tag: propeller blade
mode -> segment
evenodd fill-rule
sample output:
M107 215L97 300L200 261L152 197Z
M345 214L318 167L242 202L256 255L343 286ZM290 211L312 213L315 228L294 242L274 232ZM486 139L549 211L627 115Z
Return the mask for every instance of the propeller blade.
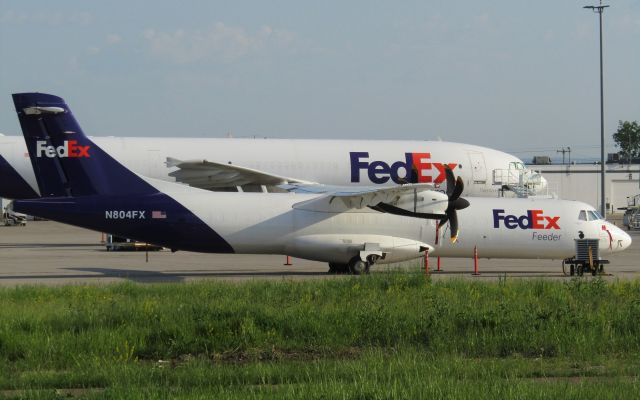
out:
M458 222L457 215L456 211L453 211L450 215L450 224L451 240L453 244L457 241L458 231Z
M449 219L449 213L442 218L442 220L441 218L438 224L438 229L442 228L447 222Z
M470 205L469 201L464 198L463 198L460 197L453 201L453 205L455 210L461 210L466 208Z
M375 206L368 207L379 212L387 213L395 215L407 216L420 218L427 219L439 220L447 216L445 214L427 213L413 212L385 203L380 202Z
M455 177L452 170L447 166L445 166L446 183L447 183L446 193L448 197L448 205L445 212L446 216L439 221L438 228L440 228L449 221L451 238L452 243L457 242L458 230L458 219L456 210L467 208L471 204L465 199L460 197L464 189L464 184L461 177Z
M462 193L464 188L464 184L462 178L458 176L455 182L455 186L453 190L451 195L450 195L448 200L453 201L459 198Z
M446 191L447 196L450 198L454 190L456 184L456 180L452 170L451 169L448 165L445 165L445 169L446 183L447 184Z

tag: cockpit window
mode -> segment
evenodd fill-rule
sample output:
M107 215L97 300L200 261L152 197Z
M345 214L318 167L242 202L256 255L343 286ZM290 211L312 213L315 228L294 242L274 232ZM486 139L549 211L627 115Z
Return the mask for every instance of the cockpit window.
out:
M589 210L588 212L589 214L589 220L600 220L604 218L597 212L598 211L593 210Z
M587 215L585 210L581 210L579 213L579 220L583 221L587 221Z

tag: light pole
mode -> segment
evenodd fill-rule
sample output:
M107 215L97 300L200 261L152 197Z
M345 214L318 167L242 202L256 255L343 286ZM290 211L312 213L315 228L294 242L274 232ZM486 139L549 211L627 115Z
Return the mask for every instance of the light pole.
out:
M602 216L606 218L605 195L605 171L604 138L604 116L603 83L603 51L602 28L602 16L605 8L609 7L609 5L602 5L602 0L600 0L600 5L596 6L584 6L583 8L591 10L599 15L600 49L600 103L601 125L601 156L600 203L600 209Z
M557 153L562 153L563 160L562 163L564 166L565 162L565 154L568 153L569 164L571 164L570 153L571 155L571 148L569 147L563 147L559 150L557 150Z

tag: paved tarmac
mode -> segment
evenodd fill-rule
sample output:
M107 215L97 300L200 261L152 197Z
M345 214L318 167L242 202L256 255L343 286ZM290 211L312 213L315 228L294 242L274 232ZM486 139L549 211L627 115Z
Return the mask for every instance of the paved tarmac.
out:
M6 286L43 284L50 285L116 282L120 281L149 282L179 282L206 279L244 280L249 279L344 279L344 276L327 275L327 264L293 258L292 266L284 266L285 256L206 254L183 252L172 253L168 251L148 252L148 263L144 252L107 252L101 241L101 234L83 229L48 221L30 222L24 227L0 227L0 286ZM430 266L434 279L461 278L488 280L502 278L531 278L570 279L563 274L561 260L479 259L480 276L473 276L473 260L449 258L440 260L442 272L435 272L437 259L430 257ZM605 279L635 279L640 277L640 232L631 232L634 242L627 251L609 257L611 264L605 268ZM396 266L375 266L371 272L402 267ZM420 260L405 264L414 267L423 264Z

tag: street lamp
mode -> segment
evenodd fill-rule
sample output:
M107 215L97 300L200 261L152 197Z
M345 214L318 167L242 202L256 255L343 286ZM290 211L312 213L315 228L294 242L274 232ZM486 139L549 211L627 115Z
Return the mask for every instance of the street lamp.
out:
M600 208L602 216L606 218L605 197L605 171L604 138L604 116L603 93L603 51L602 28L602 16L605 8L609 7L609 5L602 5L602 0L600 0L600 5L596 6L584 6L583 8L591 10L599 15L600 49L600 103L601 125L601 178L600 187L601 185L600 194Z

